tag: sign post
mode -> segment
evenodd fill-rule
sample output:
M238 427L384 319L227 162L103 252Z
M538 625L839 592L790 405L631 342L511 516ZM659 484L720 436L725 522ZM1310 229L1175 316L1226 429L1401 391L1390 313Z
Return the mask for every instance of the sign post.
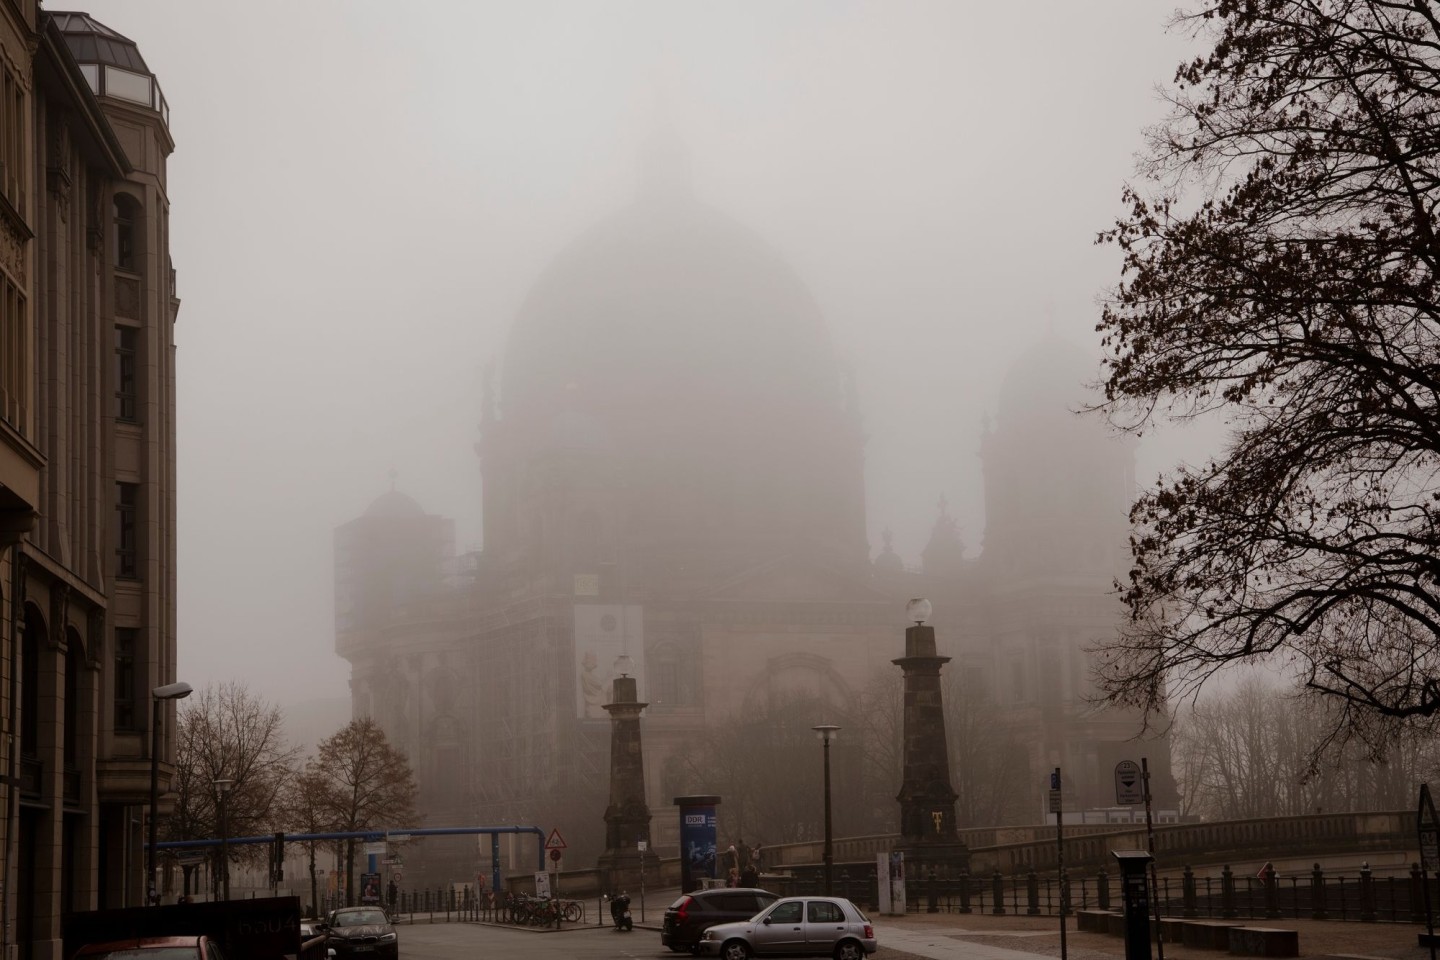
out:
M552 889L548 895L558 898L559 894L559 862L563 852L568 846L557 828L552 828L545 843L545 848L548 852L555 870L555 881L552 885Z
M1067 944L1066 917L1068 906L1068 897L1063 852L1063 807L1061 793L1061 767L1055 767L1051 775L1050 782L1050 809L1056 815L1057 837L1057 865L1060 887L1060 950L1061 960L1068 960Z
M1155 913L1157 954L1158 960L1164 960L1162 910L1155 861L1155 842L1152 815L1152 799L1150 789L1150 776L1148 768L1148 758L1141 757L1141 781L1146 817L1148 850L1151 859L1148 865L1150 882Z
M1430 890L1430 878L1440 867L1440 824L1427 783L1421 783L1417 815L1417 826L1421 860L1421 877L1424 893L1427 929L1427 938L1431 960L1436 959L1436 946Z

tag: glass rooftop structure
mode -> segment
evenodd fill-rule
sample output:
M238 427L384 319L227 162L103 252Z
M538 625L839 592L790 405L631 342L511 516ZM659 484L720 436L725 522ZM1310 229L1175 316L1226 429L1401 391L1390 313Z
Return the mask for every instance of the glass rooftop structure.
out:
M149 70L135 42L113 30L84 12L53 12L47 14L61 32L71 53L92 90L97 96L108 97L157 111L168 128L169 108L157 80Z

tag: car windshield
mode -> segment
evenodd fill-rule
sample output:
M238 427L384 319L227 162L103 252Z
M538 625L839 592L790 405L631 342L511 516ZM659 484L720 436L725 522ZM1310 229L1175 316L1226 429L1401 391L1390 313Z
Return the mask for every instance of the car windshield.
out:
M111 951L105 954L87 955L85 960L197 960L197 951L195 947L167 947L127 949Z
M335 925L340 927L370 925L388 923L384 914L381 910L363 910L336 914Z

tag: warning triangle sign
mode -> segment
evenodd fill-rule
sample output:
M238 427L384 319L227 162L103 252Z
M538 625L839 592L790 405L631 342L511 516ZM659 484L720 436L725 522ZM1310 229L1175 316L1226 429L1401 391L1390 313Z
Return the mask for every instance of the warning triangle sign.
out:
M556 827L550 833L545 844L545 849L550 850L562 850L567 848L567 844Z

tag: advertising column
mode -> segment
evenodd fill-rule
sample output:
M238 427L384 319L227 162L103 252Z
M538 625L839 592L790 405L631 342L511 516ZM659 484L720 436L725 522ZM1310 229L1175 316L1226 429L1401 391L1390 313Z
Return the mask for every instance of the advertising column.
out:
M703 879L712 879L716 876L717 844L716 809L721 797L712 795L676 797L673 802L679 808L680 822L680 851L682 892L688 893L701 887Z

